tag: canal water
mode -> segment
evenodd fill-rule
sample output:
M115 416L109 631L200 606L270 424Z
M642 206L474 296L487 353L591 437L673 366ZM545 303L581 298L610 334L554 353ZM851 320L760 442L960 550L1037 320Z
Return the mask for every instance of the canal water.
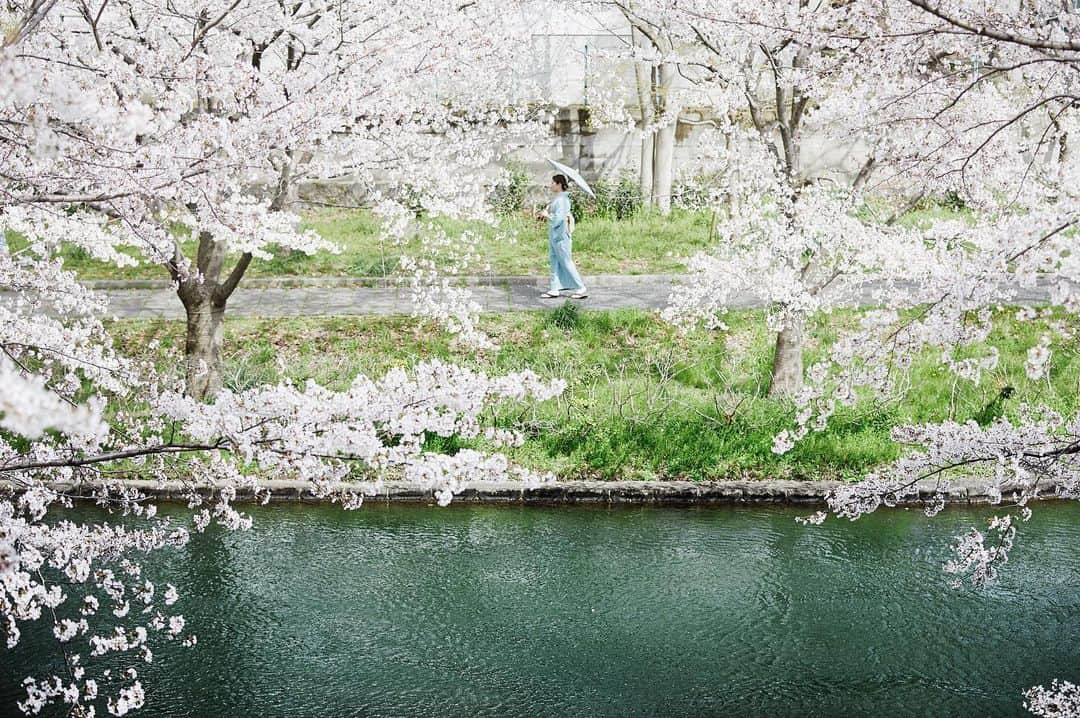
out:
M351 513L334 507L280 506L252 509L256 526L243 534L211 529L181 550L161 553L150 560L152 578L176 584L184 596L177 605L199 636L196 649L160 646L154 664L140 668L149 706L137 715L159 717L523 716L1022 716L1022 690L1058 678L1080 680L1080 504L1038 505L997 585L977 593L950 589L942 567L952 535L985 522L988 510L950 509L931 521L916 510L885 510L854 523L833 521L808 529L793 520L804 511L779 508L591 508L370 506ZM20 679L55 664L55 650L28 626L26 643L17 651L0 653L0 716L12 713Z

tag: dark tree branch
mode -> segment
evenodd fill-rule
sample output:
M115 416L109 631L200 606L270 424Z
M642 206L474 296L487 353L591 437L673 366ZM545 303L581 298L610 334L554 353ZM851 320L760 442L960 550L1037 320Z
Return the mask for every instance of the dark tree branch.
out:
M932 2L928 0L907 0L911 4L944 21L949 24L970 34L1042 50L1065 51L1075 51L1080 52L1080 41L1076 40L1057 41L1017 34L992 28L976 26L943 10L938 2Z

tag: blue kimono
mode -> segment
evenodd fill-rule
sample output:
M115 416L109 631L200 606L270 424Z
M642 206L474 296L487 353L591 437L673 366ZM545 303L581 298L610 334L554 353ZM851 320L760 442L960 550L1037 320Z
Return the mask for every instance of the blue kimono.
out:
M555 293L565 289L585 292L585 286L571 257L572 245L568 229L568 218L571 208L568 192L563 191L558 194L549 206L549 222L548 226L549 246L549 257L551 272L550 292Z

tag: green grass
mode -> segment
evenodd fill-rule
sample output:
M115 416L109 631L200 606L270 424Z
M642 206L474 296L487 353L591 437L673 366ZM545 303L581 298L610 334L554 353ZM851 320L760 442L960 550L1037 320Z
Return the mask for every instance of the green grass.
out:
M914 229L926 229L936 221L947 220L962 220L973 224L976 218L975 212L961 203L951 202L946 198L928 198L921 201L895 219L897 226ZM896 207L880 197L868 197L856 211L856 215L865 222L875 223L884 222L893 217Z
M622 274L677 273L685 271L688 257L707 247L712 214L675 209L667 219L645 210L621 221L598 216L579 219L574 236L574 260L583 274ZM421 234L402 245L380 239L378 219L367 210L319 210L305 213L302 225L341 247L341 253L321 252L311 256L298 252L277 251L271 260L254 260L248 270L248 277L381 277L397 272L402 254L416 255L421 245ZM482 259L468 271L473 274L543 276L547 271L547 242L545 225L524 214L501 216L495 225L438 218L432 222L455 237L467 229L479 235L478 253ZM164 267L142 260L138 266L121 268L90 258L84 250L66 245L60 253L68 266L84 279L167 279ZM928 202L901 216L899 225L924 228L931 220L950 218L972 219L971 211ZM868 201L859 212L866 221L881 221L892 211L881 202ZM13 250L24 249L27 241L16 235L7 235ZM184 248L189 257L194 256L194 245L188 241ZM136 250L126 250L132 256L137 256ZM435 258L445 266L446 258Z
M676 211L668 219L644 212L623 221L595 218L578 221L574 235L575 261L584 274L618 273L625 274L684 272L686 257L707 246L709 214ZM339 254L321 252L311 256L298 252L277 252L271 260L253 260L246 275L250 277L378 277L396 272L402 253L416 254L421 242L417 236L403 246L380 240L378 221L368 210L328 210L307 213L302 224L342 248ZM454 235L469 228L480 236L478 250L487 266L475 265L471 273L503 275L543 275L548 271L546 225L523 215L501 217L495 226L439 218L435 223ZM81 248L66 246L60 252L67 266L84 279L167 279L165 268L143 260L137 267L119 267L90 258ZM8 234L9 243L15 252L28 244L21 236ZM194 257L194 244L185 243L185 253Z
M566 478L692 479L777 477L854 479L899 455L902 448L890 441L890 428L898 423L969 419L981 415L1006 386L1015 392L998 406L1012 416L1022 402L1046 404L1060 410L1074 410L1080 390L1080 346L1075 339L1054 347L1054 369L1048 379L1032 383L1024 373L1025 352L1045 330L1042 322L1016 322L1009 311L998 315L992 342L1003 350L1001 365L978 384L954 379L930 356L913 366L910 389L896 400L875 404L865 401L836 415L825 432L815 434L783 457L771 453L773 435L791 425L792 410L787 404L764 398L771 358L771 339L758 312L736 312L729 316L730 331L721 335L703 330L681 336L649 313L632 310L608 312L556 308L543 312L483 316L483 325L500 343L501 349L489 357L455 353L450 337L403 317L261 320L230 320L227 324L226 383L237 390L286 378L298 383L311 379L334 388L345 388L359 371L378 376L391 367L437 357L499 372L531 369L546 377L565 377L570 385L562 397L531 408L503 407L486 419L493 424L525 428L527 441L509 452L516 461L535 468L553 470ZM179 365L183 340L181 323L160 321L122 321L111 327L123 352L151 358L165 369ZM819 355L841 325L855 322L855 314L841 312L810 326L807 362ZM161 340L157 349L149 350L151 338Z

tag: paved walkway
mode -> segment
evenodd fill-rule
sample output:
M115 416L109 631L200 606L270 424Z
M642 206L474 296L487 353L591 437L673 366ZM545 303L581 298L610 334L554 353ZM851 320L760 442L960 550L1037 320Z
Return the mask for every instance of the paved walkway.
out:
M339 280L328 283L314 281L295 286L268 286L259 282L242 282L227 304L227 315L272 317L332 315L409 314L413 308L408 287L381 281L372 281L363 286L360 282ZM590 277L587 306L594 309L655 308L664 306L677 277L668 275ZM546 278L524 277L474 278L469 280L475 300L488 312L535 310L558 306L562 300L543 300L539 295L548 288ZM110 300L110 313L121 318L181 318L185 315L178 299L170 288L117 289L105 288Z
M409 314L413 308L408 288L386 280L341 278L287 279L264 279L251 278L243 281L228 303L227 316L236 317L331 316ZM666 305L670 292L683 278L679 275L595 275L588 278L590 297L580 303L591 309L617 309L622 308L659 309ZM110 297L110 315L120 318L184 318L183 309L173 290L164 282L103 282L91 283ZM473 277L465 280L472 286L474 297L487 312L538 310L557 306L566 300L546 300L539 298L547 285L547 277ZM1033 289L1020 290L1016 301L1022 303L1047 301L1048 280ZM761 305L750 296L736 296L730 305L735 309ZM873 289L872 285L864 290L859 304L871 303Z

